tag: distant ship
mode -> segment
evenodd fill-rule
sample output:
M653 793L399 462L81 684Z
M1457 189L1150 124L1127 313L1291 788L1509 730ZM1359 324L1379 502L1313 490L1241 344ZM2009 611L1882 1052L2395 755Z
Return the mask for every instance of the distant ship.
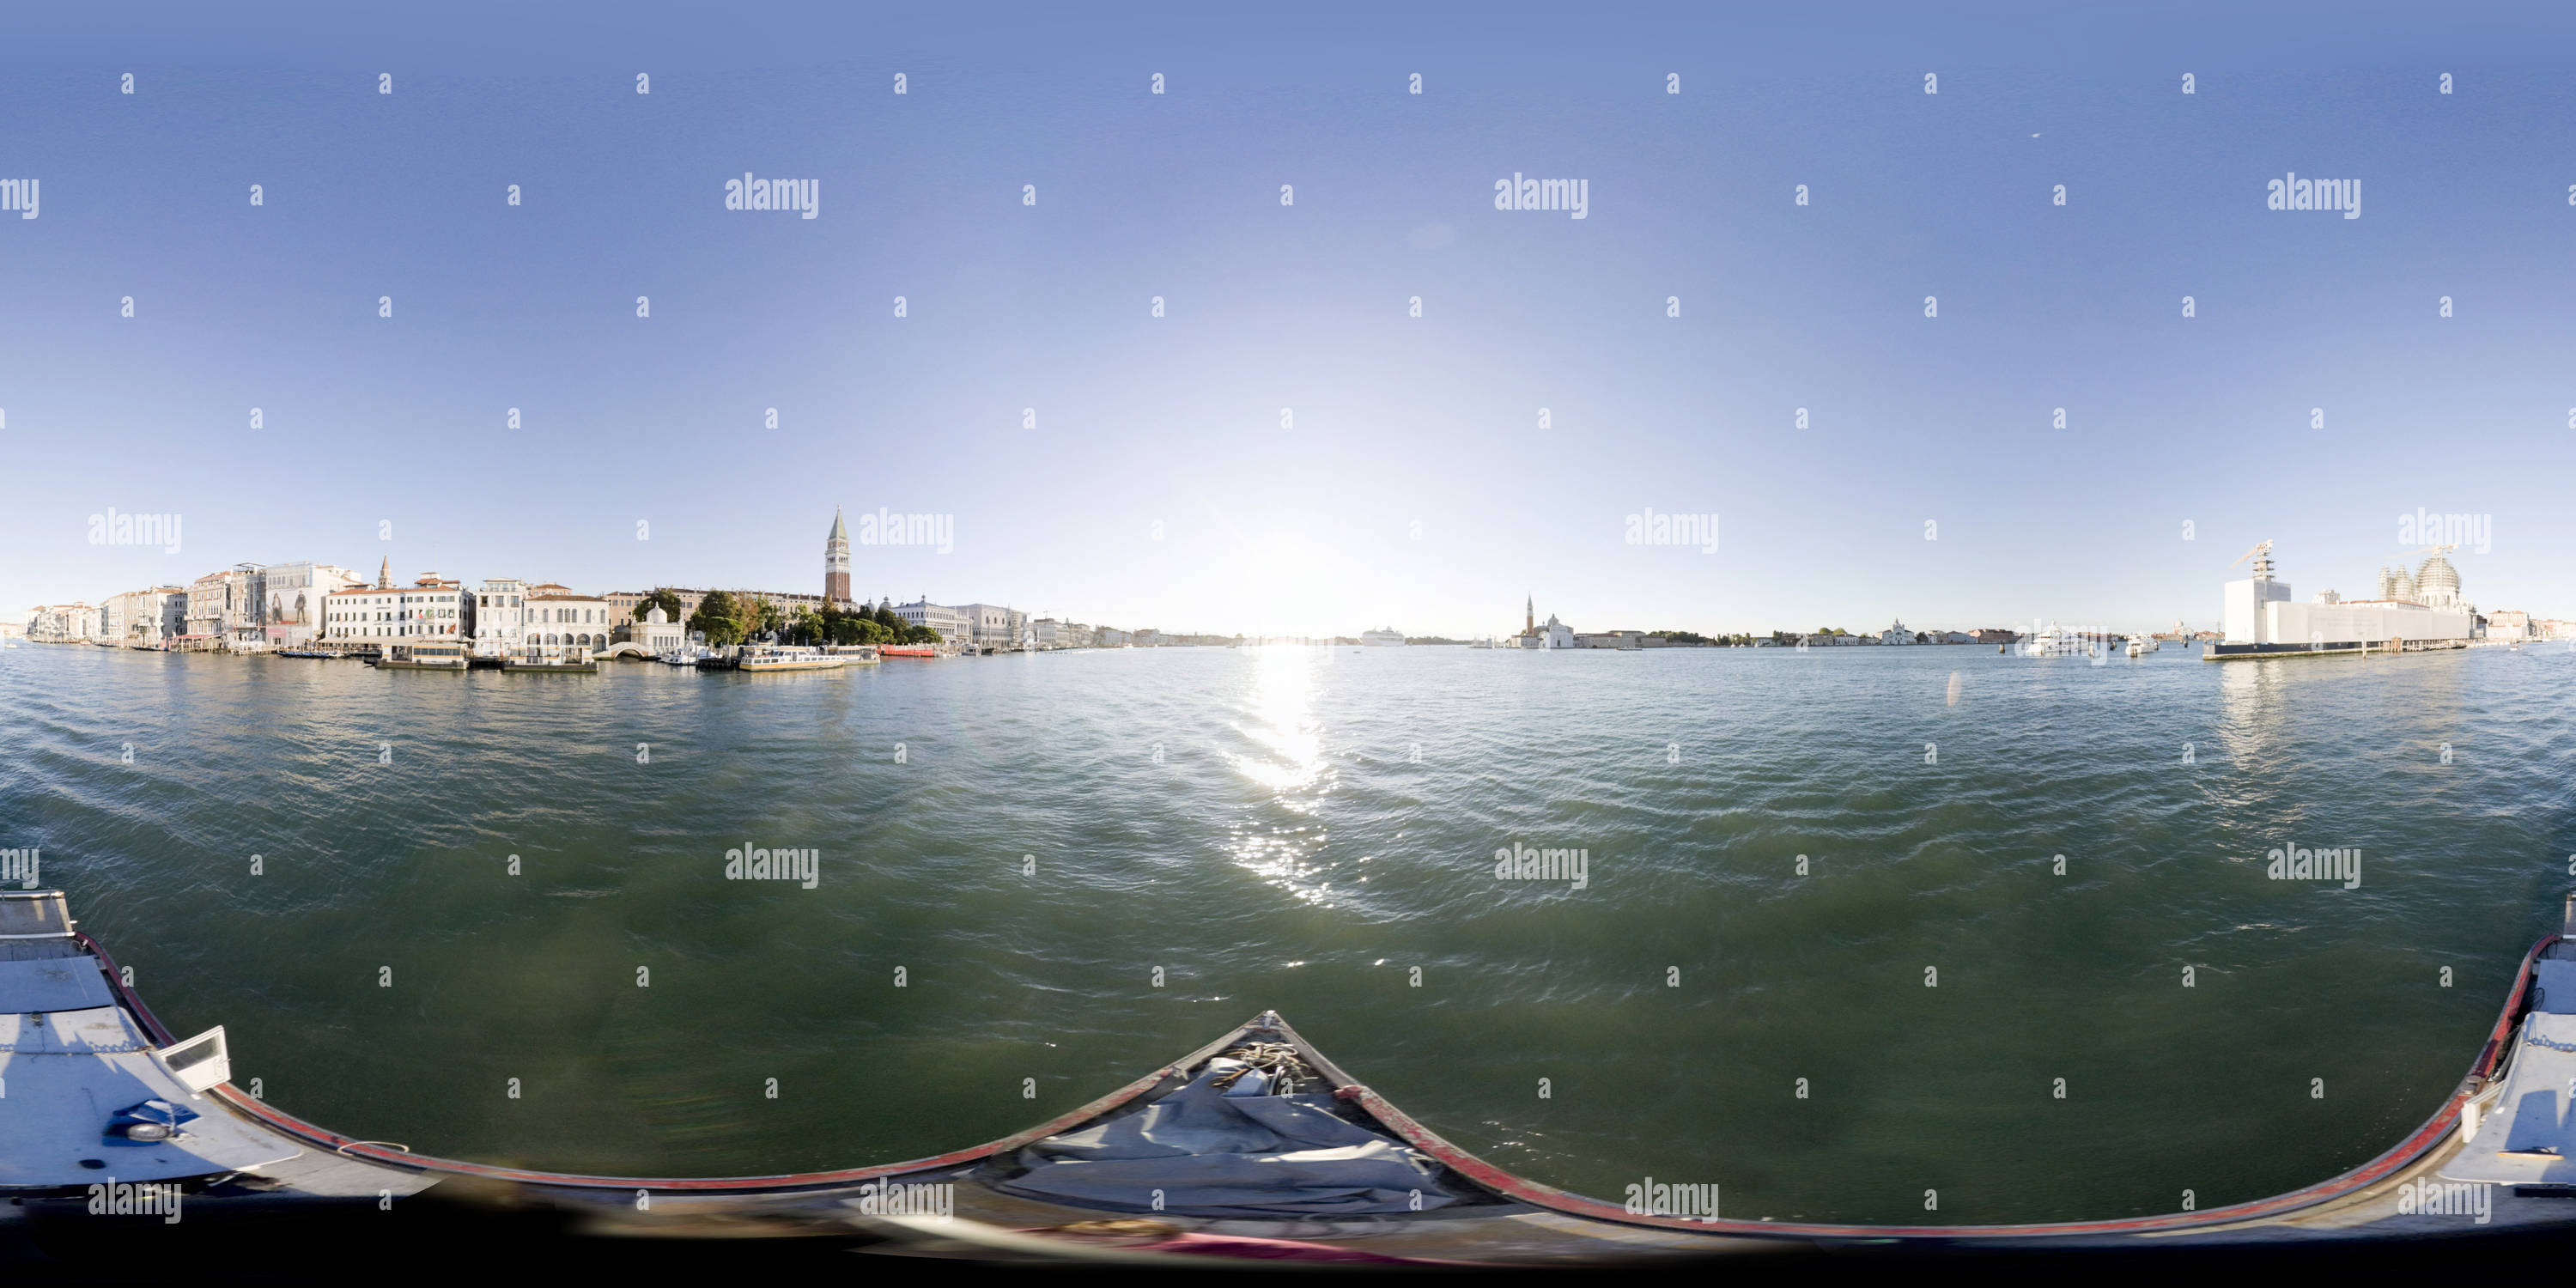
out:
M2107 650L2113 637L2066 630L2052 623L2048 628L2033 634L2023 641L2018 651L2025 657L2085 657Z
M1405 646L1406 639L1402 632L1395 630L1392 626L1363 632L1359 638L1364 645L1375 646Z

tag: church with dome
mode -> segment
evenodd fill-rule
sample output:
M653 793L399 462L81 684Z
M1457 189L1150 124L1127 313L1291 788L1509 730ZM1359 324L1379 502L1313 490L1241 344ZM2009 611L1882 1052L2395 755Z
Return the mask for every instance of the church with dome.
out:
M2402 564L2377 570L2376 596L2348 601L2331 589L2319 591L2306 603L2295 602L2288 583L2275 579L2268 541L2254 550L2252 577L2226 583L2224 590L2225 640L2204 656L2209 660L2282 653L2328 653L2462 646L2476 634L2476 607L2465 599L2459 574L2445 556L2454 547L2435 546L2412 572Z

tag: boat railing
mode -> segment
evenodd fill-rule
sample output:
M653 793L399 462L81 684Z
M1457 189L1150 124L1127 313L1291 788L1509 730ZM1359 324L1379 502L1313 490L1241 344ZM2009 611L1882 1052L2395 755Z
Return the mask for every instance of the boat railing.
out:
M74 924L68 916L66 897L60 889L42 890L0 891L0 941L32 940L77 937Z

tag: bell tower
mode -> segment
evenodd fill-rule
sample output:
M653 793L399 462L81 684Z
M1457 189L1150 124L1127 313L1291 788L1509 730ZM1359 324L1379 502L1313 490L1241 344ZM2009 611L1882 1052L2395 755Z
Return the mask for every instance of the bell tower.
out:
M836 507L835 519L827 539L824 598L828 604L845 605L851 602L851 580L850 543L840 509Z

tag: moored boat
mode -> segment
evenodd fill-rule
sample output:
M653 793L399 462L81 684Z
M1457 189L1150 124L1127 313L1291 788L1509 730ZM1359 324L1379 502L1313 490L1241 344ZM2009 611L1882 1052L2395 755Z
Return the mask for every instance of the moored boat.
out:
M389 644L374 664L381 669L408 669L454 671L461 673L469 668L464 644L459 643Z
M848 664L850 659L811 648L765 645L744 647L735 657L735 670L758 673L838 669Z
M174 1041L100 946L71 923L62 891L0 891L0 1022L10 1113L0 1120L0 1184L25 1208L76 1211L110 1151L119 1181L179 1185L192 1209L334 1201L375 1205L445 1185L459 1200L560 1207L640 1233L686 1231L693 1220L766 1218L765 1232L845 1236L853 1224L932 1256L1043 1252L1080 1223L1150 1214L1161 1226L1402 1260L1518 1266L1763 1251L1854 1241L1939 1248L2161 1247L2419 1238L2576 1228L2576 1129L2551 1107L2576 1069L2576 895L2560 928L2531 947L2470 1074L2420 1126L2376 1159L2321 1183L2253 1202L2134 1218L2001 1226L1889 1226L1722 1217L1713 1185L1632 1185L1626 1202L1589 1198L1525 1179L1467 1153L1342 1070L1276 1013L1266 1011L1201 1048L1065 1114L995 1141L907 1162L792 1174L705 1178L591 1176L445 1159L318 1128L232 1085L223 1029ZM2454 1186L2479 1187L2474 1226L2453 1202Z
M941 656L940 651L936 646L926 645L895 645L880 647L879 652L881 656L889 658L902 658L925 659Z

